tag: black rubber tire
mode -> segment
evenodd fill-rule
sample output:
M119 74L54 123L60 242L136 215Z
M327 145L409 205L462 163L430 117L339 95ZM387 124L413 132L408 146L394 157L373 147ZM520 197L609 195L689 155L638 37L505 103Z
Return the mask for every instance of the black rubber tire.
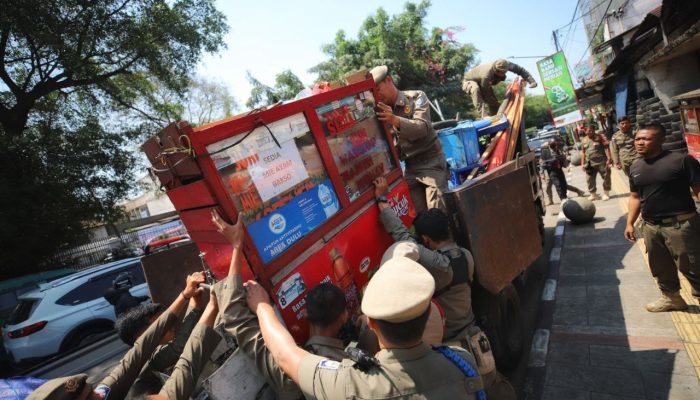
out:
M524 325L519 296L515 287L511 284L503 289L497 296L494 296L490 304L488 319L488 323L485 331L489 339L495 360L499 371L509 370L517 366L523 353L524 347Z
M662 147L664 150L677 151L683 151L683 150L687 151L687 144L684 139L680 141L676 141L663 143Z
M438 130L442 129L451 128L457 126L457 125L459 121L458 121L454 119L450 119L452 120L447 120L435 122L431 123L434 130Z
M108 329L106 326L98 325L90 326L82 328L76 332L71 334L67 340L61 345L61 352L69 351L83 347L100 339L109 333L113 331L113 329Z
M675 114L666 114L668 115L664 115L660 116L659 121L662 123L666 123L679 121L679 115Z

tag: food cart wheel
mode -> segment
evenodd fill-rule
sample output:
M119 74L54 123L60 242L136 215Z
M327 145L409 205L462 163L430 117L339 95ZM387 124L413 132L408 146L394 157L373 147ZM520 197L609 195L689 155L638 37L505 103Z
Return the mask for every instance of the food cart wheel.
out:
M517 366L523 351L524 343L524 323L518 293L512 284L503 289L498 296L494 296L490 304L488 316L488 323L485 328L486 333L489 338L494 356L499 370L511 369Z

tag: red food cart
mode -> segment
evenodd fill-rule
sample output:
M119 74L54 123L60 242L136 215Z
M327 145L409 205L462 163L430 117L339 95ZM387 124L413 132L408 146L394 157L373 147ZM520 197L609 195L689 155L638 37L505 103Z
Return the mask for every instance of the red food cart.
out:
M193 129L185 123L173 124L143 145L144 149L192 239L197 244L217 279L227 274L231 248L210 221L210 212L216 208L232 222L241 211L247 231L244 248L249 277L257 279L267 288L295 339L300 342L306 340L305 292L320 282L331 281L343 289L353 311L358 311L360 293L392 240L380 224L371 181L381 175L386 175L390 184L390 205L409 227L415 215L407 185L403 179L396 150L386 128L376 117L373 80L368 80L263 110L256 110L222 121Z
M681 120L683 128L685 140L688 148L688 154L699 160L700 160L700 110L700 89L699 89L674 97L674 99L680 101Z

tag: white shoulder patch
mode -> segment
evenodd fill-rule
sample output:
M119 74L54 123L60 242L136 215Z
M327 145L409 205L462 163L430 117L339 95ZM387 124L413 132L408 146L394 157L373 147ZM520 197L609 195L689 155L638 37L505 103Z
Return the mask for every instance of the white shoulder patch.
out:
M428 99L426 95L423 93L422 93L417 97L416 102L416 107L423 107L428 103Z
M103 400L107 400L111 391L111 387L104 385L100 385L94 389L94 392L99 395L100 395Z
M341 364L339 362L327 359L324 359L319 362L318 367L324 369L335 370L339 369Z

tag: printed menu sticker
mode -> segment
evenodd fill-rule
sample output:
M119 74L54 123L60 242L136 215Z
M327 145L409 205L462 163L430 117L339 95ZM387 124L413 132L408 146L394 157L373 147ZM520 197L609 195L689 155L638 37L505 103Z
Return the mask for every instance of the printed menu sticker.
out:
M259 157L256 163L247 167L255 186L263 201L266 201L295 186L309 177L299 153L299 151L292 139L281 144L281 148L276 146L272 148L259 153Z

